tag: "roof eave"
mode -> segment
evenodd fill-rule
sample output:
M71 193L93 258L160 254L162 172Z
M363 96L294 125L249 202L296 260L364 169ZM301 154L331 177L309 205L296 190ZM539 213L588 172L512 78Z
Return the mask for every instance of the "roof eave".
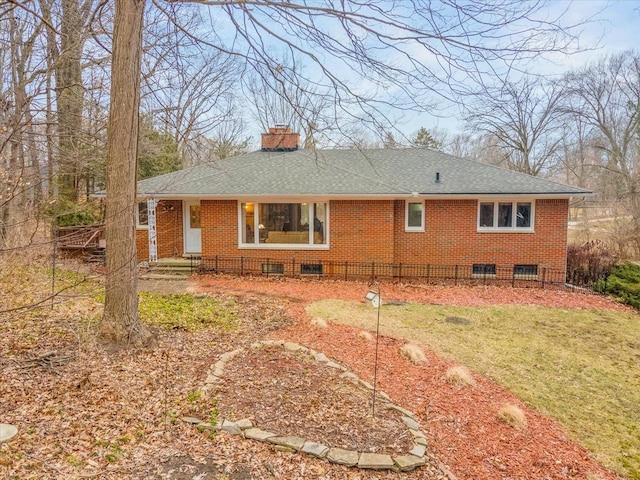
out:
M593 197L594 192L488 192L466 193L441 193L401 192L389 194L373 194L369 193L355 194L340 194L322 193L306 194L302 193L282 194L221 194L215 195L152 193L138 192L138 198L175 199L191 199L195 198L217 200L254 200L258 198L262 200L305 198L311 199L360 200L372 200L414 198L437 199L462 199L495 198L551 198L566 199L576 197Z

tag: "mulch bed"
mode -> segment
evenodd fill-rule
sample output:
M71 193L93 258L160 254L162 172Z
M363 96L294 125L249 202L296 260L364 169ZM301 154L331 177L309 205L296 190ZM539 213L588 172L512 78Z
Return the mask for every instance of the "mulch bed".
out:
M453 363L426 350L428 362L415 366L399 354L402 342L389 338L381 338L378 355L378 388L391 395L393 402L415 412L428 438L430 451L459 479L614 479L618 477L597 463L589 452L570 438L558 423L528 408L512 395L485 377L476 376L476 387L460 387L444 381L443 376ZM234 294L249 300L262 298L279 299L296 322L274 333L273 337L298 343L321 352L343 363L364 380L372 382L375 344L361 337L359 328L331 324L327 329L313 328L304 307L306 303L328 298L362 301L367 289L365 284L342 282L313 282L308 280L220 277L201 277L196 288L200 291ZM436 304L477 306L503 304L537 305L564 308L606 308L624 311L629 309L605 297L572 292L503 288L484 286L472 287L408 286L388 284L383 286L385 300L414 301ZM500 421L495 413L506 403L515 404L525 411L529 424L525 430L517 430Z
M414 447L412 438L400 417L400 413L387 407L385 403L379 401L375 418L371 418L371 394L367 390L340 376L342 371L327 366L300 352L285 352L280 345L247 350L232 359L225 367L224 382L213 391L221 412L233 412L234 418L250 418L259 428L281 435L297 436L332 447L363 452L405 455Z

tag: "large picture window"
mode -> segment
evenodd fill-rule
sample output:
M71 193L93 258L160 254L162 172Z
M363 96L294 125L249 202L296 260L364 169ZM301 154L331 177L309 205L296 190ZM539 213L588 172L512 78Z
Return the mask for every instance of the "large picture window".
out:
M529 201L521 202L498 201L494 202L488 201L479 202L478 213L478 231L505 230L533 231L534 227L533 223L534 203Z
M310 246L327 245L328 227L327 219L328 215L327 204L322 202L298 203L247 203L240 204L240 230L241 244L245 245L280 246Z

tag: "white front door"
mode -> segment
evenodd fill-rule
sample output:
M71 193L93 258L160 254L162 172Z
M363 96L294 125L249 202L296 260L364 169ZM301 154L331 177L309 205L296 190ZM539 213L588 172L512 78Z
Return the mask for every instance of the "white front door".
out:
M183 201L184 211L183 210L184 227L184 254L201 254L202 250L201 239L201 226L200 205L200 201Z

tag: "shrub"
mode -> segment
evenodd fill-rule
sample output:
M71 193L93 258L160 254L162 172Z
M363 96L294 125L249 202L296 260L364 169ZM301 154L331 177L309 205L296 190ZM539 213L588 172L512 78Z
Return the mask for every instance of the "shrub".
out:
M53 223L60 227L87 225L92 225L101 221L103 216L99 202L74 203L67 201L62 201L52 206L46 213L53 218Z
M632 306L640 310L640 266L631 262L626 262L620 266L614 268L609 276L603 281L599 282L595 288L599 292L613 295L619 298L622 302Z
M65 214L57 217L57 225L61 227L73 226L90 225L97 223L98 217L94 213L89 210L80 210L75 212Z
M616 263L616 258L610 254L605 245L600 241L593 241L580 245L572 244L567 247L567 282L577 285L590 286L607 277Z

